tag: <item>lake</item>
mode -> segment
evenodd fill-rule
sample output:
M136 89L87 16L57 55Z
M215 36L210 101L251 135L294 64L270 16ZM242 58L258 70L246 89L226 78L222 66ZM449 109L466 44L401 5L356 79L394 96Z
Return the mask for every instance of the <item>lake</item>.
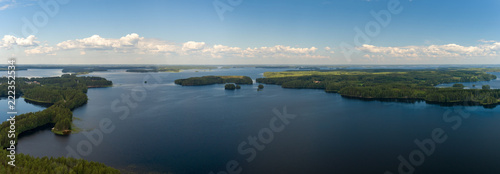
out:
M51 77L60 76L64 73L62 73L62 69L29 69L27 70L17 70L15 75L17 76L15 77L29 77L27 78L36 77ZM7 71L0 71L1 75L0 76L7 76Z
M262 91L257 91L257 85L242 85L241 90L227 91L222 84L215 85L182 87L174 84L175 79L209 75L246 75L255 80L267 71L283 71L287 69L243 68L207 70L188 70L177 73L128 73L123 70L113 70L105 72L95 72L88 75L103 77L113 81L114 86L107 88L93 88L88 90L89 103L74 110L75 125L85 131L67 136L56 136L47 128L30 132L19 139L18 152L40 157L45 156L65 156L73 150L84 159L101 162L124 171L174 173L205 173L225 171L227 163L237 162L243 173L383 173L387 171L397 174L399 165L403 160L403 170L415 169L415 173L500 173L500 150L500 107L486 109L480 106L465 106L444 107L423 102L407 103L368 101L344 98L339 95L311 89L285 89L275 85L266 85ZM19 104L19 110L35 111L41 109L29 104ZM433 151L424 151L414 142L433 142L424 147ZM500 88L499 79L488 83L493 88ZM440 143L435 142L436 132L441 133L440 140L446 139Z

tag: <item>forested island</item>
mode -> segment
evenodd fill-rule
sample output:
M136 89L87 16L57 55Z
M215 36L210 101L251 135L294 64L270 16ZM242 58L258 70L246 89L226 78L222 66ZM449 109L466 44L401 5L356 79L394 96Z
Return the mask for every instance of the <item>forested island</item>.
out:
M241 86L233 84L226 84L224 88L226 89L224 90L232 90L241 89Z
M204 85L221 84L227 83L244 84L253 84L253 82L251 78L247 76L204 76L202 77L193 77L185 79L179 79L175 80L175 84L181 85L184 86L200 86Z
M296 88L323 89L327 92L338 93L345 97L368 99L392 99L415 100L423 100L429 103L448 104L459 104L493 106L500 103L500 89L491 89L487 88L479 89L463 89L463 85L459 84L449 88L437 88L436 85L446 83L489 81L498 78L494 75L486 73L488 71L500 71L497 69L437 69L415 70L393 69L367 69L365 70L342 70L320 71L298 71L268 72L264 73L264 78L259 78L255 80L259 83L280 85L284 88Z
M182 70L180 69L170 68L162 67L162 68L146 69L127 69L126 72L136 72L141 73L158 72L179 72Z
M15 117L16 125L16 129L14 141L17 143L17 137L24 132L49 124L54 125L52 131L57 134L64 135L70 134L72 129L72 110L85 104L88 99L86 93L89 87L107 87L112 85L112 82L100 77L78 77L74 75L65 74L60 77L34 78L16 78L15 91L16 96L23 96L26 100L38 103L43 103L51 105L51 106L41 111L22 114ZM92 162L70 158L35 158L28 155L17 154L16 159L16 167L8 167L7 158L1 158L1 162L0 173L85 173L119 173L118 170L108 167L100 163ZM8 148L12 139L7 136L8 134L10 123L6 121L0 125L0 154L5 157L8 152L2 149ZM8 97L7 88L7 78L0 78L0 97Z

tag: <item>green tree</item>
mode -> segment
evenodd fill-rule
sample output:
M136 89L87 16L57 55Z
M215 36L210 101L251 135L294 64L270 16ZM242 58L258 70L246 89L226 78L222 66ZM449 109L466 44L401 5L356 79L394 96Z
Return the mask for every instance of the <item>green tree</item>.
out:
M462 84L457 84L459 83L455 84L451 87L458 88L462 88L466 87Z
M226 90L235 90L236 88L237 87L233 84L226 84L225 87Z

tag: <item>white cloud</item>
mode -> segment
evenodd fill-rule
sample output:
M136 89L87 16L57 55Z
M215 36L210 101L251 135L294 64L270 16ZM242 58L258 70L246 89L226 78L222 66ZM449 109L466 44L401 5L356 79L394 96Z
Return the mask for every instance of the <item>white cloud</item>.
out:
M233 47L221 45L214 45L213 47L204 49L203 52L209 54L210 54L211 57L218 58L222 58L224 54L224 56L235 56L244 57L244 55L242 53L243 50L241 48L237 47Z
M36 1L38 0L28 0L24 1L10 0L0 0L0 11L1 11L12 8L21 7L25 7L32 6L37 4Z
M174 44L170 44L163 41L158 40L154 39L140 39L140 40L137 44L137 50L139 54L169 54L177 52L180 48L180 47Z
M57 47L64 50L72 49L95 50L114 50L118 52L127 52L127 49L136 48L141 40L145 39L144 38L135 33L132 33L118 39L108 38L103 38L98 35L94 35L90 37L82 39L70 40L61 42L57 44Z
M182 49L184 51L190 51L199 50L205 47L205 42L197 42L193 41L189 41L185 43L184 42Z
M57 44L58 49L65 50L79 49L83 52L84 51L100 50L103 51L110 51L126 53L149 54L154 54L163 53L168 54L180 51L180 47L174 44L170 44L163 41L158 40L154 39L146 39L142 37L135 33L131 33L118 39L110 38L104 38L98 35L94 35L90 37L81 39L70 40L62 42Z
M498 51L500 51L500 42L492 41L487 41L482 44L474 46L463 46L455 44L438 45L422 46L415 46L393 47L380 47L372 45L364 45L361 47L356 48L367 53L364 57L369 56L373 57L380 56L392 57L415 58L433 58L446 57L451 58L470 57L480 57L497 56Z
M55 55L56 48L47 46L39 46L32 49L29 49L25 50L25 53L28 55L36 54L40 54Z
M142 54L149 54L153 55L158 54L186 56L217 58L233 58L237 57L248 58L328 58L328 56L321 55L316 52L319 49L315 47L305 48L278 45L267 47L241 48L217 44L213 45L209 45L204 42L189 41L181 44L171 43L162 40L154 39L149 39L142 37L135 33L132 33L117 39L113 38L104 38L98 35L94 35L86 38L64 41L59 43L54 46L43 45L38 47L38 42L34 36L29 36L26 39L5 35L2 43L3 47L9 48L13 45L26 46L37 46L37 47L25 50L26 55L43 54L54 55L60 51L68 51L75 50L79 51L80 55L84 55L90 51L99 51Z
M127 45L131 46L132 45L136 45L140 40L144 39L143 37L139 37L139 35L135 33L132 33L120 38L120 41L121 45Z
M7 5L0 6L0 11L4 10L10 7L12 5L10 4L5 4Z
M324 48L325 50L332 54L336 53L333 51L331 51L331 48L327 46L327 47Z
M317 51L317 47L305 48L296 48L288 46L278 45L275 46L271 47L249 48L248 48L242 52L248 57L262 56L263 57L283 57L287 58L294 57L302 57L321 58L319 57L311 56Z
M14 46L19 46L23 47L36 46L41 42L37 41L36 42L36 37L33 35L31 35L25 38L20 38L10 35L5 35L1 41L0 42L0 48L4 48L11 49L13 45Z
M10 8L14 7L16 4L16 0L0 0L0 11Z
M107 39L103 38L98 35L93 35L93 36L86 38L82 39L70 40L59 43L57 46L62 49L78 49L76 48L83 49L110 49L117 48L121 47L121 43L120 40L114 39Z
M255 57L262 57L287 58L291 58L295 57L300 58L300 57L307 58L327 58L324 56L314 55L317 49L316 47L306 48L296 48L288 46L278 45L270 47L261 47L249 48L243 49L239 47L233 47L221 45L214 45L213 47L204 49L203 52L208 53L215 58L220 58L225 56L248 57L248 58Z

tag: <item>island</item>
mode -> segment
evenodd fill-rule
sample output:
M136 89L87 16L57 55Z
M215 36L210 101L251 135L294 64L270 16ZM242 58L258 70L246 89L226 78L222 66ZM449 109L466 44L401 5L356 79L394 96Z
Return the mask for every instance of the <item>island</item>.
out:
M80 75L84 74L88 74L92 72L101 71L107 71L107 68L101 67L80 67L76 66L78 67L64 67L62 70L63 73L70 73Z
M482 89L462 89L460 84L454 87L444 88L437 88L436 85L446 83L489 81L497 78L496 76L485 72L500 71L499 69L470 69L444 68L442 69L423 69L419 70L397 69L332 70L324 71L295 71L273 72L264 72L264 78L255 79L259 83L280 85L284 88L292 88L323 89L327 92L334 93L338 93L344 97L364 99L373 99L380 100L393 99L406 101L411 100L415 101L420 100L430 103L449 105L459 104L464 105L482 105L486 107L495 106L500 103L500 89L489 89L489 85L484 85Z
M226 89L224 90L235 90L236 88L237 87L233 84L226 84L224 88Z
M253 82L251 78L247 76L204 76L202 77L192 77L185 79L179 79L175 80L175 84L176 84L184 86L200 86L204 85L221 84L229 83L240 84L253 84Z
M460 84L456 83L455 85L454 83L452 87L456 88L460 88L461 89L465 87L463 84Z
M158 72L180 72L181 70L182 69L170 68L161 67L161 68L145 69L140 68L138 69L127 69L126 72L134 72L141 73Z

